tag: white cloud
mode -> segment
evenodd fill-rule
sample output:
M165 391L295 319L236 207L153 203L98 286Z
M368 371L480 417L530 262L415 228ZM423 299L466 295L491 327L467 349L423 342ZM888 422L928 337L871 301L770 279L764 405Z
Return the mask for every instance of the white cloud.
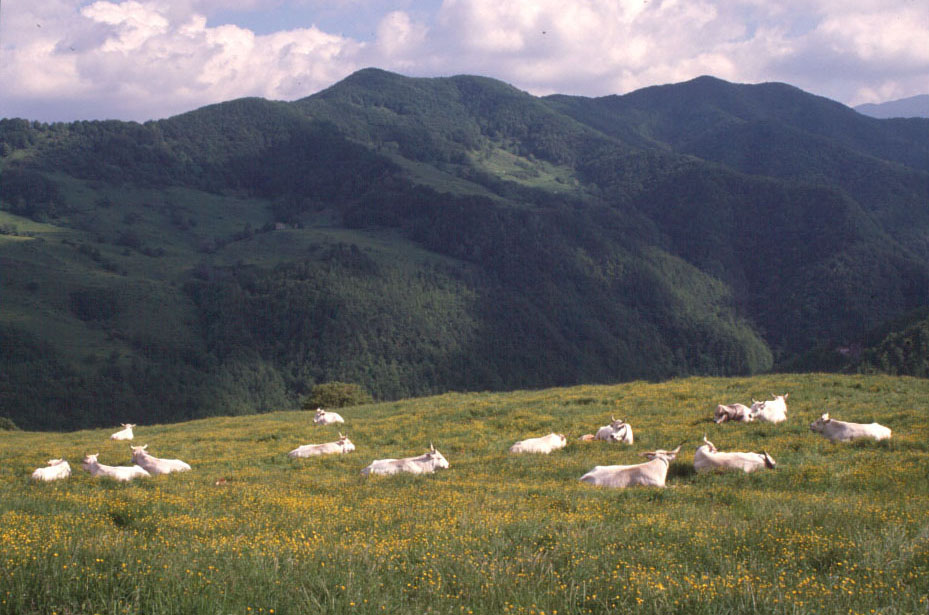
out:
M428 29L424 24L414 22L407 13L400 11L394 11L389 13L382 19L377 28L376 48L380 57L391 58L392 64L415 63L417 59L417 53L426 41Z
M82 9L80 14L95 22L112 26L112 33L101 47L101 51L131 52L145 44L148 40L164 33L168 30L169 22L158 12L137 2L132 1L119 4L103 1L99 1Z
M0 115L29 115L39 109L51 116L37 118L115 117L141 120L169 115L242 95L291 100L315 92L365 66L376 66L420 77L464 73L493 76L536 94L559 92L592 96L626 92L652 84L677 82L708 73L736 82L785 81L812 92L854 104L926 92L929 77L929 14L917 0L676 0L442 0L403 0L399 2L348 0L47 0L5 6L0 28ZM217 15L243 15L270 7L279 12L297 6L305 17L286 29L266 34L246 21L213 23ZM332 32L341 30L332 16L342 15L345 24L357 23L362 10L367 21L376 10L368 43ZM315 10L327 16L328 32L304 18Z
M721 51L706 47L707 41L719 41L722 46L744 35L745 27L737 21L721 14L713 3L701 0L623 0L590 0L566 3L561 0L542 0L532 3L524 3L488 0L445 0L437 18L443 40L451 41L441 62L454 65L466 64L470 72L483 70L535 93L546 93L559 90L573 93L606 94L660 82L670 81L724 69L731 74L730 63L721 59Z
M443 72L476 72L490 74L535 93L563 92L590 95L621 93L653 84L675 82L707 74L738 82L786 81L812 92L851 102L860 97L866 82L882 81L881 74L898 86L898 96L926 91L929 75L929 13L912 0L788 0L774 4L765 0L576 0L539 0L529 3L500 0L445 0L438 14L435 38L444 41L429 66L453 66Z
M175 12L159 3L131 1L123 2L99 1L84 7L70 21L42 29L49 35L28 41L18 41L4 52L4 66L0 71L4 83L17 83L15 93L4 94L4 98L33 99L59 99L64 107L69 99L94 100L105 118L111 114L124 118L141 120L170 115L210 103L246 96L259 96L272 99L290 99L307 95L327 86L358 68L357 60L362 44L309 27L261 35L235 25L208 26L205 16L192 13L177 21ZM76 46L68 40L81 40Z

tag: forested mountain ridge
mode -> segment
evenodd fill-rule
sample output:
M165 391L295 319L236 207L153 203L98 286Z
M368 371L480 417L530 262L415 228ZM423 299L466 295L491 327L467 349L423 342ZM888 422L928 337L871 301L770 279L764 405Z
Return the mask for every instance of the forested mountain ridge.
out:
M312 384L329 380L358 381L382 399L459 389L496 389L762 371L812 348L845 343L929 301L928 120L875 120L783 84L739 85L709 78L602 99L535 97L495 80L469 76L417 80L369 68L316 95L291 103L242 98L147 124L102 121L49 125L0 119L0 265L4 269L0 329L4 346L0 412L23 426L60 428L134 420L149 422L293 406Z

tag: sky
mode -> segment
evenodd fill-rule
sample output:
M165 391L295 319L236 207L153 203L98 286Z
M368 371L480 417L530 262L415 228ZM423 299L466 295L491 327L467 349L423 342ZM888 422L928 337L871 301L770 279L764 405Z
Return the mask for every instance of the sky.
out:
M103 119L143 121L164 118L207 105L247 96L289 101L309 96L368 66L418 78L470 74L494 77L535 95L558 93L591 96L627 93L647 86L681 82L706 74L737 83L784 82L849 105L887 101L929 92L929 7L924 0L394 0L38 0L0 0L0 117L18 117L46 122Z

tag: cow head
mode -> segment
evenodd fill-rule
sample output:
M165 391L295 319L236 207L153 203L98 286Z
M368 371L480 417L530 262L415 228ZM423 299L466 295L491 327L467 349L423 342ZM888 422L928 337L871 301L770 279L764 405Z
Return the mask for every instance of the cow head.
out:
M643 452L639 454L649 459L649 460L660 459L664 460L669 463L676 458L676 456L680 450L681 445L679 445L674 449L670 451L660 449L649 452Z
M623 442L629 428L627 424L622 424L621 427L614 427L611 423L612 430L608 437L608 441L621 443Z
M430 442L430 449L427 454L428 460L432 462L434 468L442 469L446 469L450 467L449 463L441 453L435 449L434 445Z
M82 461L83 466L88 466L93 464L98 463L98 457L99 453L95 454L87 454Z
M47 461L47 465L50 466L58 465L64 461L65 460L60 458L58 459L50 459Z
M340 431L339 434L339 439L336 443L341 447L343 454L355 450L355 447L348 437L344 436Z
M766 451L762 451L762 456L766 467L770 469L776 469L776 462Z
M714 453L718 452L717 451L716 447L706 438L706 434L704 434L703 439L704 444L703 446L707 447L709 452Z
M825 427L831 420L828 413L823 413L820 418L816 419L813 423L810 424L810 430L814 432L821 433Z
M135 428L136 424L121 424L123 428L130 429Z
M147 444L141 446L130 446L132 458L134 460L145 455L146 454Z

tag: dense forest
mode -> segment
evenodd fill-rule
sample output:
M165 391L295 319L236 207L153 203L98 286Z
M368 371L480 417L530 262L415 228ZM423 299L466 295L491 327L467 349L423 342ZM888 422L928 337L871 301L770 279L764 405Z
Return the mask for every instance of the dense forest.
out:
M73 428L130 421L152 422L295 407L314 385L330 381L358 382L380 400L452 390L494 390L681 376L748 374L777 369L877 370L926 376L929 358L924 310L929 298L929 120L877 120L783 84L738 85L707 77L605 98L537 97L481 76L417 80L369 68L314 96L290 103L244 98L146 124L112 121L45 124L21 119L0 119L0 343L0 414L24 428Z

